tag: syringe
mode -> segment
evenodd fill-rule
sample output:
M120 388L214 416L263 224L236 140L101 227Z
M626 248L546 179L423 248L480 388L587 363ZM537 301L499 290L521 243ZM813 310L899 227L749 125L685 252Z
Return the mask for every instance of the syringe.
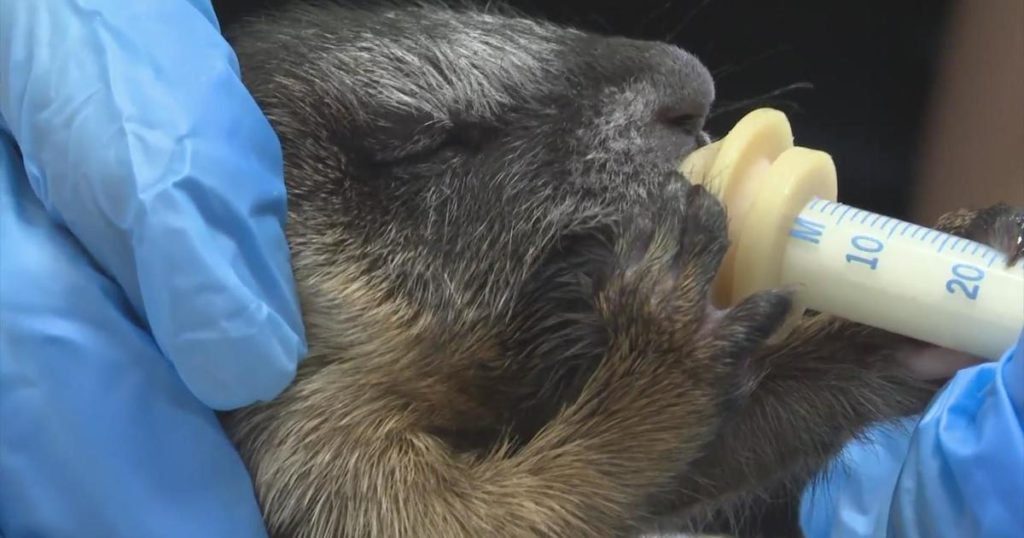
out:
M692 183L704 184L728 207L730 246L714 288L713 301L720 306L729 306L757 291L779 287L795 288L795 316L810 308L982 358L995 360L1015 343L1024 326L1024 261L1008 268L1006 255L985 245L836 202L837 181L834 163L827 153L794 146L791 129L784 113L762 108L745 116L724 138L691 154L680 167Z

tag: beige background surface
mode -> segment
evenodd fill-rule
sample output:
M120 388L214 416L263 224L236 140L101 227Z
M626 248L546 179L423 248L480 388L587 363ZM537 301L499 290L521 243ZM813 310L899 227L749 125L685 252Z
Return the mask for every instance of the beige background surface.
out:
M927 127L911 212L912 220L931 225L941 213L962 207L981 207L1002 201L1024 207L1024 0L960 0L950 18L943 69L939 76Z

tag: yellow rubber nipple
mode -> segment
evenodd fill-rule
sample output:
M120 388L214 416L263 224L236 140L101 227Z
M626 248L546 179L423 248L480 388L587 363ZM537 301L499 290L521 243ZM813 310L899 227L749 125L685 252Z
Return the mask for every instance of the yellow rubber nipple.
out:
M713 288L713 302L720 307L731 306L752 293L777 286L779 282L785 241L794 220L803 208L815 197L834 201L837 196L837 176L833 161L827 153L795 146L790 125L784 113L771 109L758 109L744 116L725 137L692 153L681 165L680 170L692 183L703 185L716 195L728 209L730 247Z

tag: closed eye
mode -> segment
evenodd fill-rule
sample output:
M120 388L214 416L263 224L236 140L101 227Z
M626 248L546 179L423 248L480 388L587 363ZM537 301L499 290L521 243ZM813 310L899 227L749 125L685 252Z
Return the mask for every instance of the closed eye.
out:
M364 136L354 141L357 147L360 147L368 162L375 165L392 165L422 160L454 144L452 136L453 126L447 121L431 120L425 121L421 118L411 118L405 121L370 121Z
M690 135L696 135L700 133L703 127L705 120L705 115L679 111L674 111L670 109L663 109L657 113L657 120L668 128L681 130Z

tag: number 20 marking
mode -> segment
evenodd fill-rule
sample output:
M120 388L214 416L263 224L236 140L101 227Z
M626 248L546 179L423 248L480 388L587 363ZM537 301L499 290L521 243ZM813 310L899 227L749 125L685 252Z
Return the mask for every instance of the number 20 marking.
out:
M975 266L968 264L960 263L952 266L951 270L955 278L950 279L946 283L946 288L949 293L956 294L956 289L960 289L969 300L976 300L980 289L979 282L984 278L985 274L984 270Z

